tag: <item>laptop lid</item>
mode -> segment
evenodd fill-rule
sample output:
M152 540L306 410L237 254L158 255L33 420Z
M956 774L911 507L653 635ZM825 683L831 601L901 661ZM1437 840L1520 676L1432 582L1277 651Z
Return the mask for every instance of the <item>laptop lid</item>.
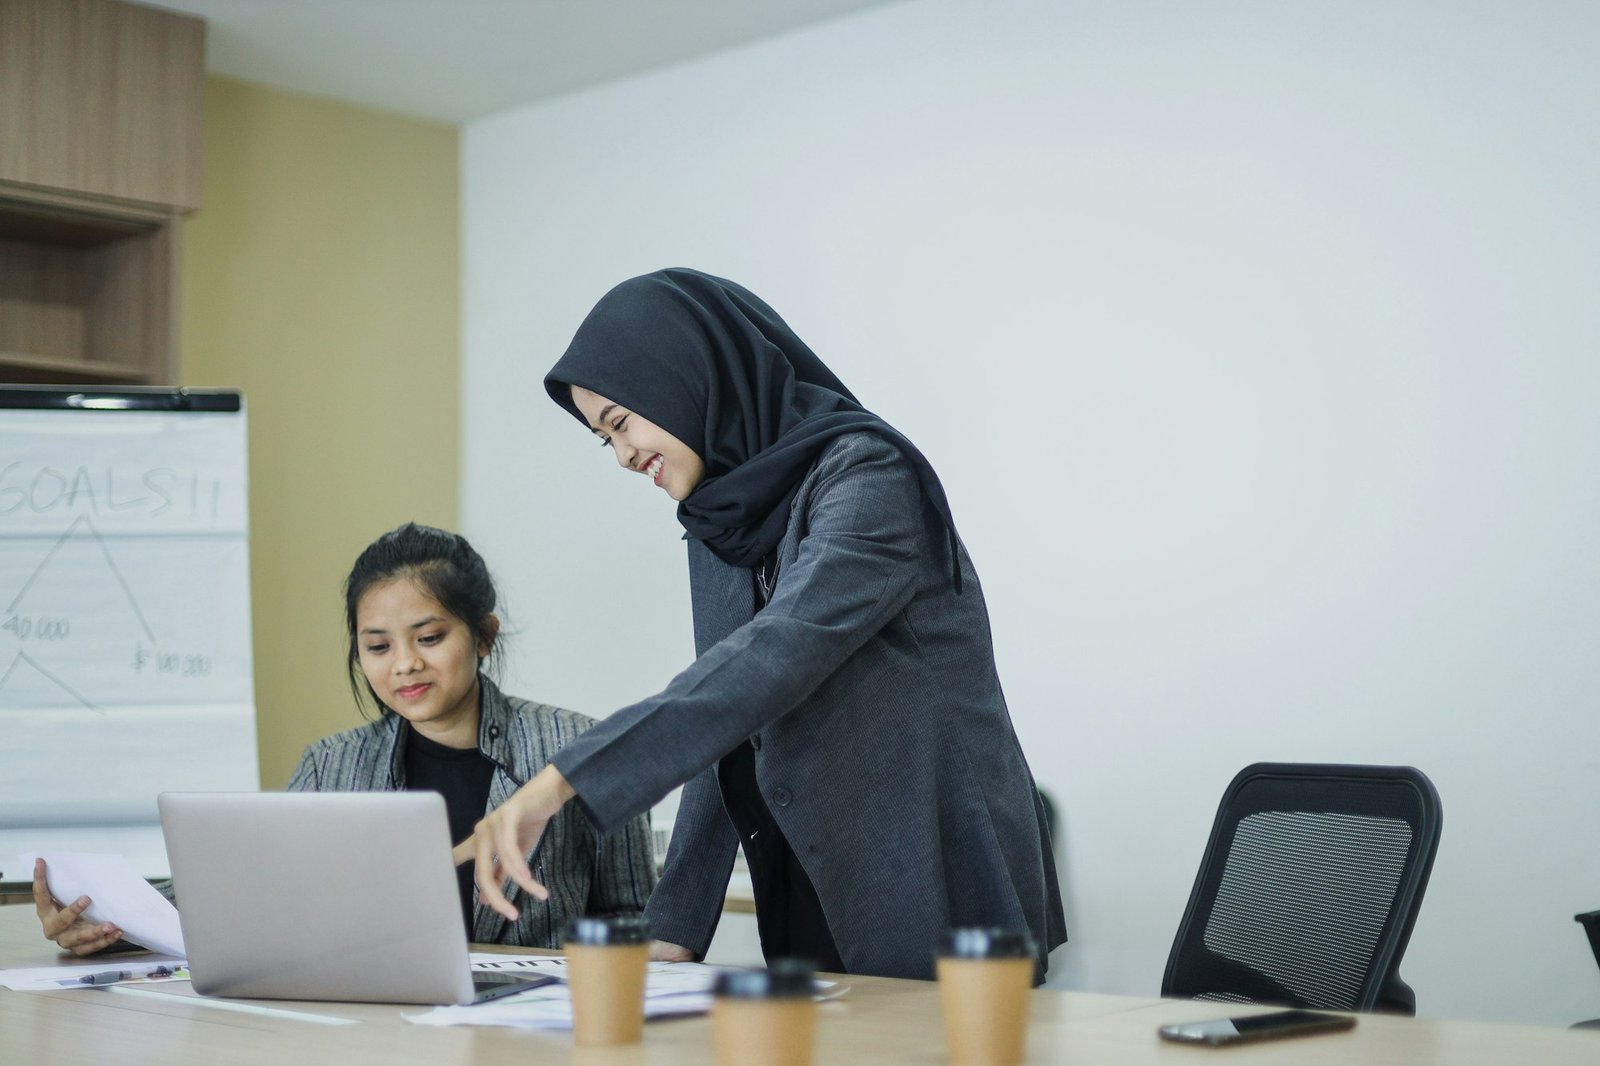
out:
M194 988L200 994L237 997L431 1004L472 1003L473 985L443 798L433 792L169 793L157 798Z

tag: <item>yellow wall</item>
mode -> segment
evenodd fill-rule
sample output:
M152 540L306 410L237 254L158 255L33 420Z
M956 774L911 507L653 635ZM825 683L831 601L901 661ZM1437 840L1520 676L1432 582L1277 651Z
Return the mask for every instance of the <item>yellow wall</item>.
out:
M452 528L457 516L458 396L458 136L452 127L211 77L206 84L204 207L184 224L180 327L182 380L186 386L237 387L244 392L248 409L255 688L263 788L282 788L306 743L360 722L345 682L341 583L359 551L377 535L409 519Z

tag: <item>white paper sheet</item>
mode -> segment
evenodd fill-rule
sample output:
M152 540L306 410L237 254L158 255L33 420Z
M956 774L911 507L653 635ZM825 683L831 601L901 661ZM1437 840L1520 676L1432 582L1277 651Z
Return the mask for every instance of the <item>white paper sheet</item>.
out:
M413 1023L434 1026L507 1026L530 1029L570 1029L573 1025L570 995L566 983L567 961L561 957L472 953L471 960L474 971L543 973L559 977L563 984L549 985L479 1005L442 1007L405 1017ZM651 962L647 968L644 1013L647 1019L706 1013L712 1005L711 989L719 967L696 963ZM818 1000L834 999L847 991L849 987L836 981L814 981Z
M93 985L84 984L79 978L110 972L129 973L130 977L118 979L114 984L157 984L189 981L189 975L183 959L160 960L141 955L136 961L114 955L98 957L84 963L35 968L0 970L0 986L15 991L56 991L72 989L106 988L107 984ZM159 967L176 971L168 976L152 976L151 972Z
M42 857L47 864L46 880L55 899L67 904L87 894L92 902L82 915L92 923L111 922L123 931L125 939L155 951L181 959L186 956L177 910L119 855L57 851L22 856L31 879L35 857Z
M560 977L564 983L544 986L481 1005L440 1007L421 1014L405 1015L410 1022L434 1026L507 1026L532 1029L570 1029L573 1025L570 994L566 983L566 959L558 957L473 953L473 970L542 973ZM707 1012L711 1005L710 990L717 968L693 963L651 963L647 969L644 1012L647 1019Z

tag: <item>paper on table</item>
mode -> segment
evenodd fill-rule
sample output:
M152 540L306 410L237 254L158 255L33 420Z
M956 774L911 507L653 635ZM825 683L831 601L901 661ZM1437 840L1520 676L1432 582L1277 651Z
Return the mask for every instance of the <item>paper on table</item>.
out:
M69 903L84 895L90 896L91 904L83 914L91 922L111 922L122 930L126 939L155 951L182 958L186 956L177 910L119 855L53 851L22 856L30 872L36 857L44 858L47 867L46 878L52 894L58 900Z
M458 1007L439 1007L425 1013L405 1016L411 1022L432 1026L508 1026L531 1029L570 1029L573 1025L569 990L564 984L544 986L483 1004ZM644 1010L646 1019L707 1012L711 1005L710 990L716 968L692 963L651 963L647 971ZM528 970L560 976L565 980L565 959L554 957L506 956L473 953L474 970Z
M182 983L190 979L183 959L159 959L141 955L138 962L102 958L79 964L68 964L46 967L0 970L0 987L16 991L52 991L111 987L106 985L84 985L78 978L111 970L131 972L134 976L118 982L119 985L132 984ZM161 963L177 972L165 977L151 977L148 972Z
M647 969L646 998L709 991L717 974L727 967L691 962L651 962ZM548 955L526 955L495 952L472 952L469 957L473 971L537 973L556 977L564 982L567 978L567 961L565 957ZM813 984L817 1001L823 1001L841 997L849 991L849 986L840 982L814 977Z
M480 1005L439 1007L421 1014L405 1015L410 1022L433 1026L508 1026L530 1029L570 1029L573 1025L569 990L564 983L541 987ZM698 963L674 963L652 962L647 970L644 1010L646 1019L706 1013L712 1005L711 987L720 968ZM472 953L473 970L539 972L559 976L565 982L566 960L560 957ZM818 999L829 999L843 994L847 986L831 981L815 981Z

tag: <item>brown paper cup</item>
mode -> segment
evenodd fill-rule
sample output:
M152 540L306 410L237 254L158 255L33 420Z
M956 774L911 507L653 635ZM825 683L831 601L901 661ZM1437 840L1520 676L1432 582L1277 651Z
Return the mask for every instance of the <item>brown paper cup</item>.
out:
M609 1045L635 1043L641 1041L644 1016L643 1003L649 948L647 944L618 944L584 945L568 943L565 948L574 1019L574 1041L581 1045Z
M740 999L719 997L712 1003L711 1020L717 1066L808 1066L812 1063L816 1026L816 1005L811 999Z
M951 1062L959 1066L1015 1066L1023 1061L1030 996L1035 964L1032 958L940 958L936 961L943 1016Z

